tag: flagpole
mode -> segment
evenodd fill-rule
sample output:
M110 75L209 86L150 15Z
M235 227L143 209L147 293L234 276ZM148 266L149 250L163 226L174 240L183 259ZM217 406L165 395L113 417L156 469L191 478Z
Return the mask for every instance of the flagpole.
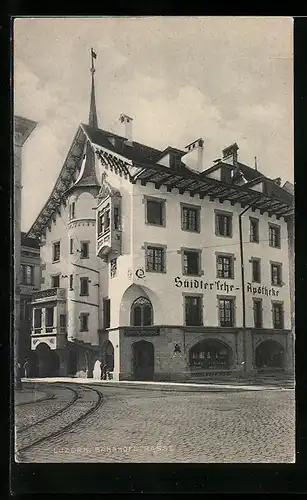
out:
M94 52L92 47L91 49L91 64L92 64L91 68L91 72L93 75L95 71L94 62Z

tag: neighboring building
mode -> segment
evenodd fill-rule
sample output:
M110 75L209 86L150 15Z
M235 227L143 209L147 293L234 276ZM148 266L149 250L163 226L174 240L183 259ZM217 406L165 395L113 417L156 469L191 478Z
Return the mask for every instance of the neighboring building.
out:
M37 354L40 375L100 376L100 362L107 363L115 379L176 379L210 375L229 375L247 376L260 370L293 371L289 278L289 267L287 221L293 214L293 196L280 186L279 180L272 180L238 161L238 146L234 144L223 150L223 158L206 170L203 165L203 140L199 139L181 150L169 147L161 151L133 141L132 118L121 114L124 131L122 136L98 128L95 103L93 70L89 125L80 125L51 195L27 235L40 239L44 281L41 290L33 294L32 350Z
M31 365L32 375L36 374L35 364L31 363L31 359L33 356L31 349L31 321L32 317L31 310L32 293L40 289L41 284L40 255L40 249L39 242L34 239L26 237L26 233L21 233L21 247L20 270L20 321L19 350L18 357L22 365L27 357Z
M20 283L19 279L20 259L21 231L21 196L22 152L22 148L28 138L33 131L37 124L36 122L19 116L14 116L14 196L13 200L14 228L14 293L14 359L15 375L18 374L16 373L19 348L18 349L20 322ZM15 376L15 380L17 380L17 376Z

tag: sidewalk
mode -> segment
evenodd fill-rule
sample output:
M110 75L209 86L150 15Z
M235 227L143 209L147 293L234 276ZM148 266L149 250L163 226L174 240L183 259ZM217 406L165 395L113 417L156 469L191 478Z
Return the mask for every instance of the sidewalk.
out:
M252 391L275 390L293 390L292 388L282 387L274 385L255 385L212 383L168 382L140 381L129 381L99 380L92 378L57 377L35 378L22 379L22 383L67 383L95 385L114 387L123 387L137 389L164 390L168 391L209 392L236 391Z

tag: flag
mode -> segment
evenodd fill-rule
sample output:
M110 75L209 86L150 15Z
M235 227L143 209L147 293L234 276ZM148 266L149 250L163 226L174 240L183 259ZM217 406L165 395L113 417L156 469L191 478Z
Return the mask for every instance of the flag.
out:
M98 58L97 57L97 54L92 50L94 49L91 49L91 54L94 59Z

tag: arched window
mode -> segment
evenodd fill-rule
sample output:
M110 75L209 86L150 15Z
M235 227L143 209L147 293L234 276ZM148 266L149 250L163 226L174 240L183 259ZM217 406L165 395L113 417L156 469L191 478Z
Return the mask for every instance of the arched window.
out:
M131 309L131 322L132 326L149 326L153 324L153 312L152 305L149 299L142 297L138 297L133 303Z

